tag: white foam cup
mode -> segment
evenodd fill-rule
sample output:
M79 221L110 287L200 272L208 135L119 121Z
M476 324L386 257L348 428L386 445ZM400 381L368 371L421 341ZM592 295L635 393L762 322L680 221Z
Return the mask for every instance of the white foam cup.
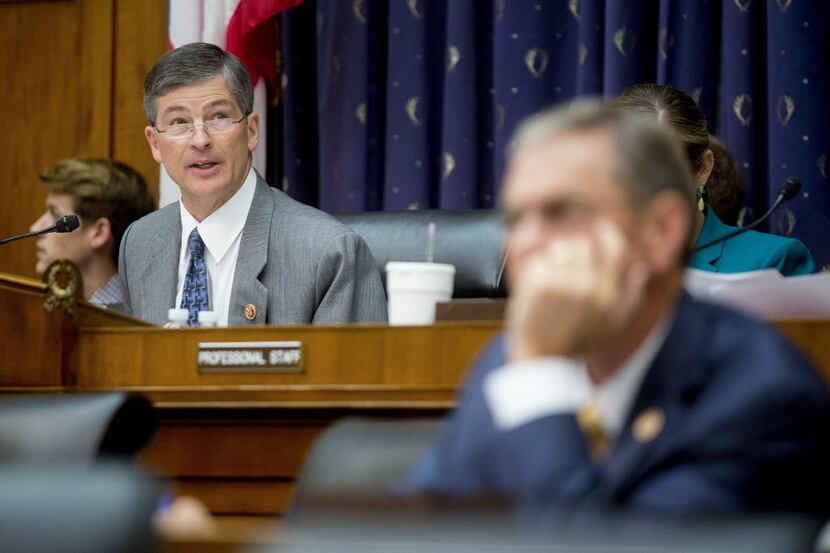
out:
M435 322L435 303L448 301L452 298L455 269L454 265L439 263L411 262L388 262L386 266L388 306L388 317L390 325L427 325Z

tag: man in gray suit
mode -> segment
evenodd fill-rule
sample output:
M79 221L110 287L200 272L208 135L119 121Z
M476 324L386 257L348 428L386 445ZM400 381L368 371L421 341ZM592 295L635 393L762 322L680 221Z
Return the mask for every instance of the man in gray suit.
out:
M199 311L215 311L220 326L253 323L336 323L385 321L386 307L380 276L368 247L355 233L326 214L297 202L267 185L252 167L252 154L259 141L259 117L253 110L253 90L246 68L236 57L211 44L193 43L162 55L144 80L144 107L149 124L144 130L155 160L162 164L181 190L181 200L141 219L128 228L121 243L119 269L127 309L133 316L159 324L166 320L169 307L189 309L189 324L196 325Z

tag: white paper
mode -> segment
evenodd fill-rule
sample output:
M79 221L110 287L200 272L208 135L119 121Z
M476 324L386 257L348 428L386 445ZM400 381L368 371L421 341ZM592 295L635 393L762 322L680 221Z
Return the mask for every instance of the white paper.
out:
M746 311L768 320L830 318L830 273L822 273L802 276L784 277L775 269L739 273L725 274L707 272L694 269L686 269L684 276L684 287L692 296Z

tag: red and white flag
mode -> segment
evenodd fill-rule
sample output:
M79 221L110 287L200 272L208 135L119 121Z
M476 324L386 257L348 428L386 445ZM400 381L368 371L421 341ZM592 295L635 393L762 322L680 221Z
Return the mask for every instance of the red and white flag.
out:
M277 82L275 59L278 38L271 20L280 12L300 4L304 0L169 0L168 48L172 49L193 42L206 42L215 44L239 57L246 66L255 88L254 110L260 115L261 132L259 145L254 153L254 165L260 173L264 175L267 146L265 142L267 90L276 90ZM160 207L178 200L179 191L162 166L160 188Z

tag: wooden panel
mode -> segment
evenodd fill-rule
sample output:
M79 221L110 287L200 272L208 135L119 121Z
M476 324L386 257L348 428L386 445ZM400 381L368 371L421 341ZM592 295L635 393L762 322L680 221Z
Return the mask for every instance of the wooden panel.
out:
M0 386L61 386L62 346L63 318L61 314L47 315L43 309L45 286L39 282L16 281L5 277L0 280L0 304L3 308L0 324Z
M478 323L444 323L423 327L392 327L383 325L295 326L217 329L89 329L82 334L79 346L79 387L86 390L105 389L131 389L145 392L159 402L178 401L183 403L292 401L303 402L325 401L332 407L338 395L353 400L396 401L405 400L397 392L404 391L411 400L428 400L430 393L438 401L449 401L465 370L473 361L483 345L501 328L501 323L482 322ZM196 357L199 341L235 341L298 340L304 344L305 371L301 373L275 373L199 374L196 368ZM424 398L408 395L425 391Z
M3 132L0 136L0 226L0 237L17 234L26 230L42 211L46 192L37 177L44 168L63 158L71 156L110 156L112 83L111 74L113 0L77 0L73 2L47 2L0 5L0 74L4 75L4 85L0 90L0 105L5 106ZM0 271L34 276L34 245L32 241L21 241L3 247L0 263Z
M776 326L800 348L816 365L822 374L826 382L830 385L830 347L830 323L825 320L814 320L810 321L789 321L777 322Z
M228 420L204 420L173 422L163 422L153 444L143 456L143 463L164 474L179 477L250 478L294 478L298 474L308 449L330 420L295 424L288 421L245 420L237 422L229 416Z
M115 12L113 114L114 121L112 141L112 156L131 165L144 176L158 200L159 166L152 158L144 135L145 119L142 102L144 77L159 56L165 51L167 39L167 0L115 0Z
M179 478L177 482L177 490L179 494L197 497L213 514L220 515L232 514L245 515L270 515L285 514L289 505L294 484L293 480L265 479L246 479L236 478L199 480L201 479Z

